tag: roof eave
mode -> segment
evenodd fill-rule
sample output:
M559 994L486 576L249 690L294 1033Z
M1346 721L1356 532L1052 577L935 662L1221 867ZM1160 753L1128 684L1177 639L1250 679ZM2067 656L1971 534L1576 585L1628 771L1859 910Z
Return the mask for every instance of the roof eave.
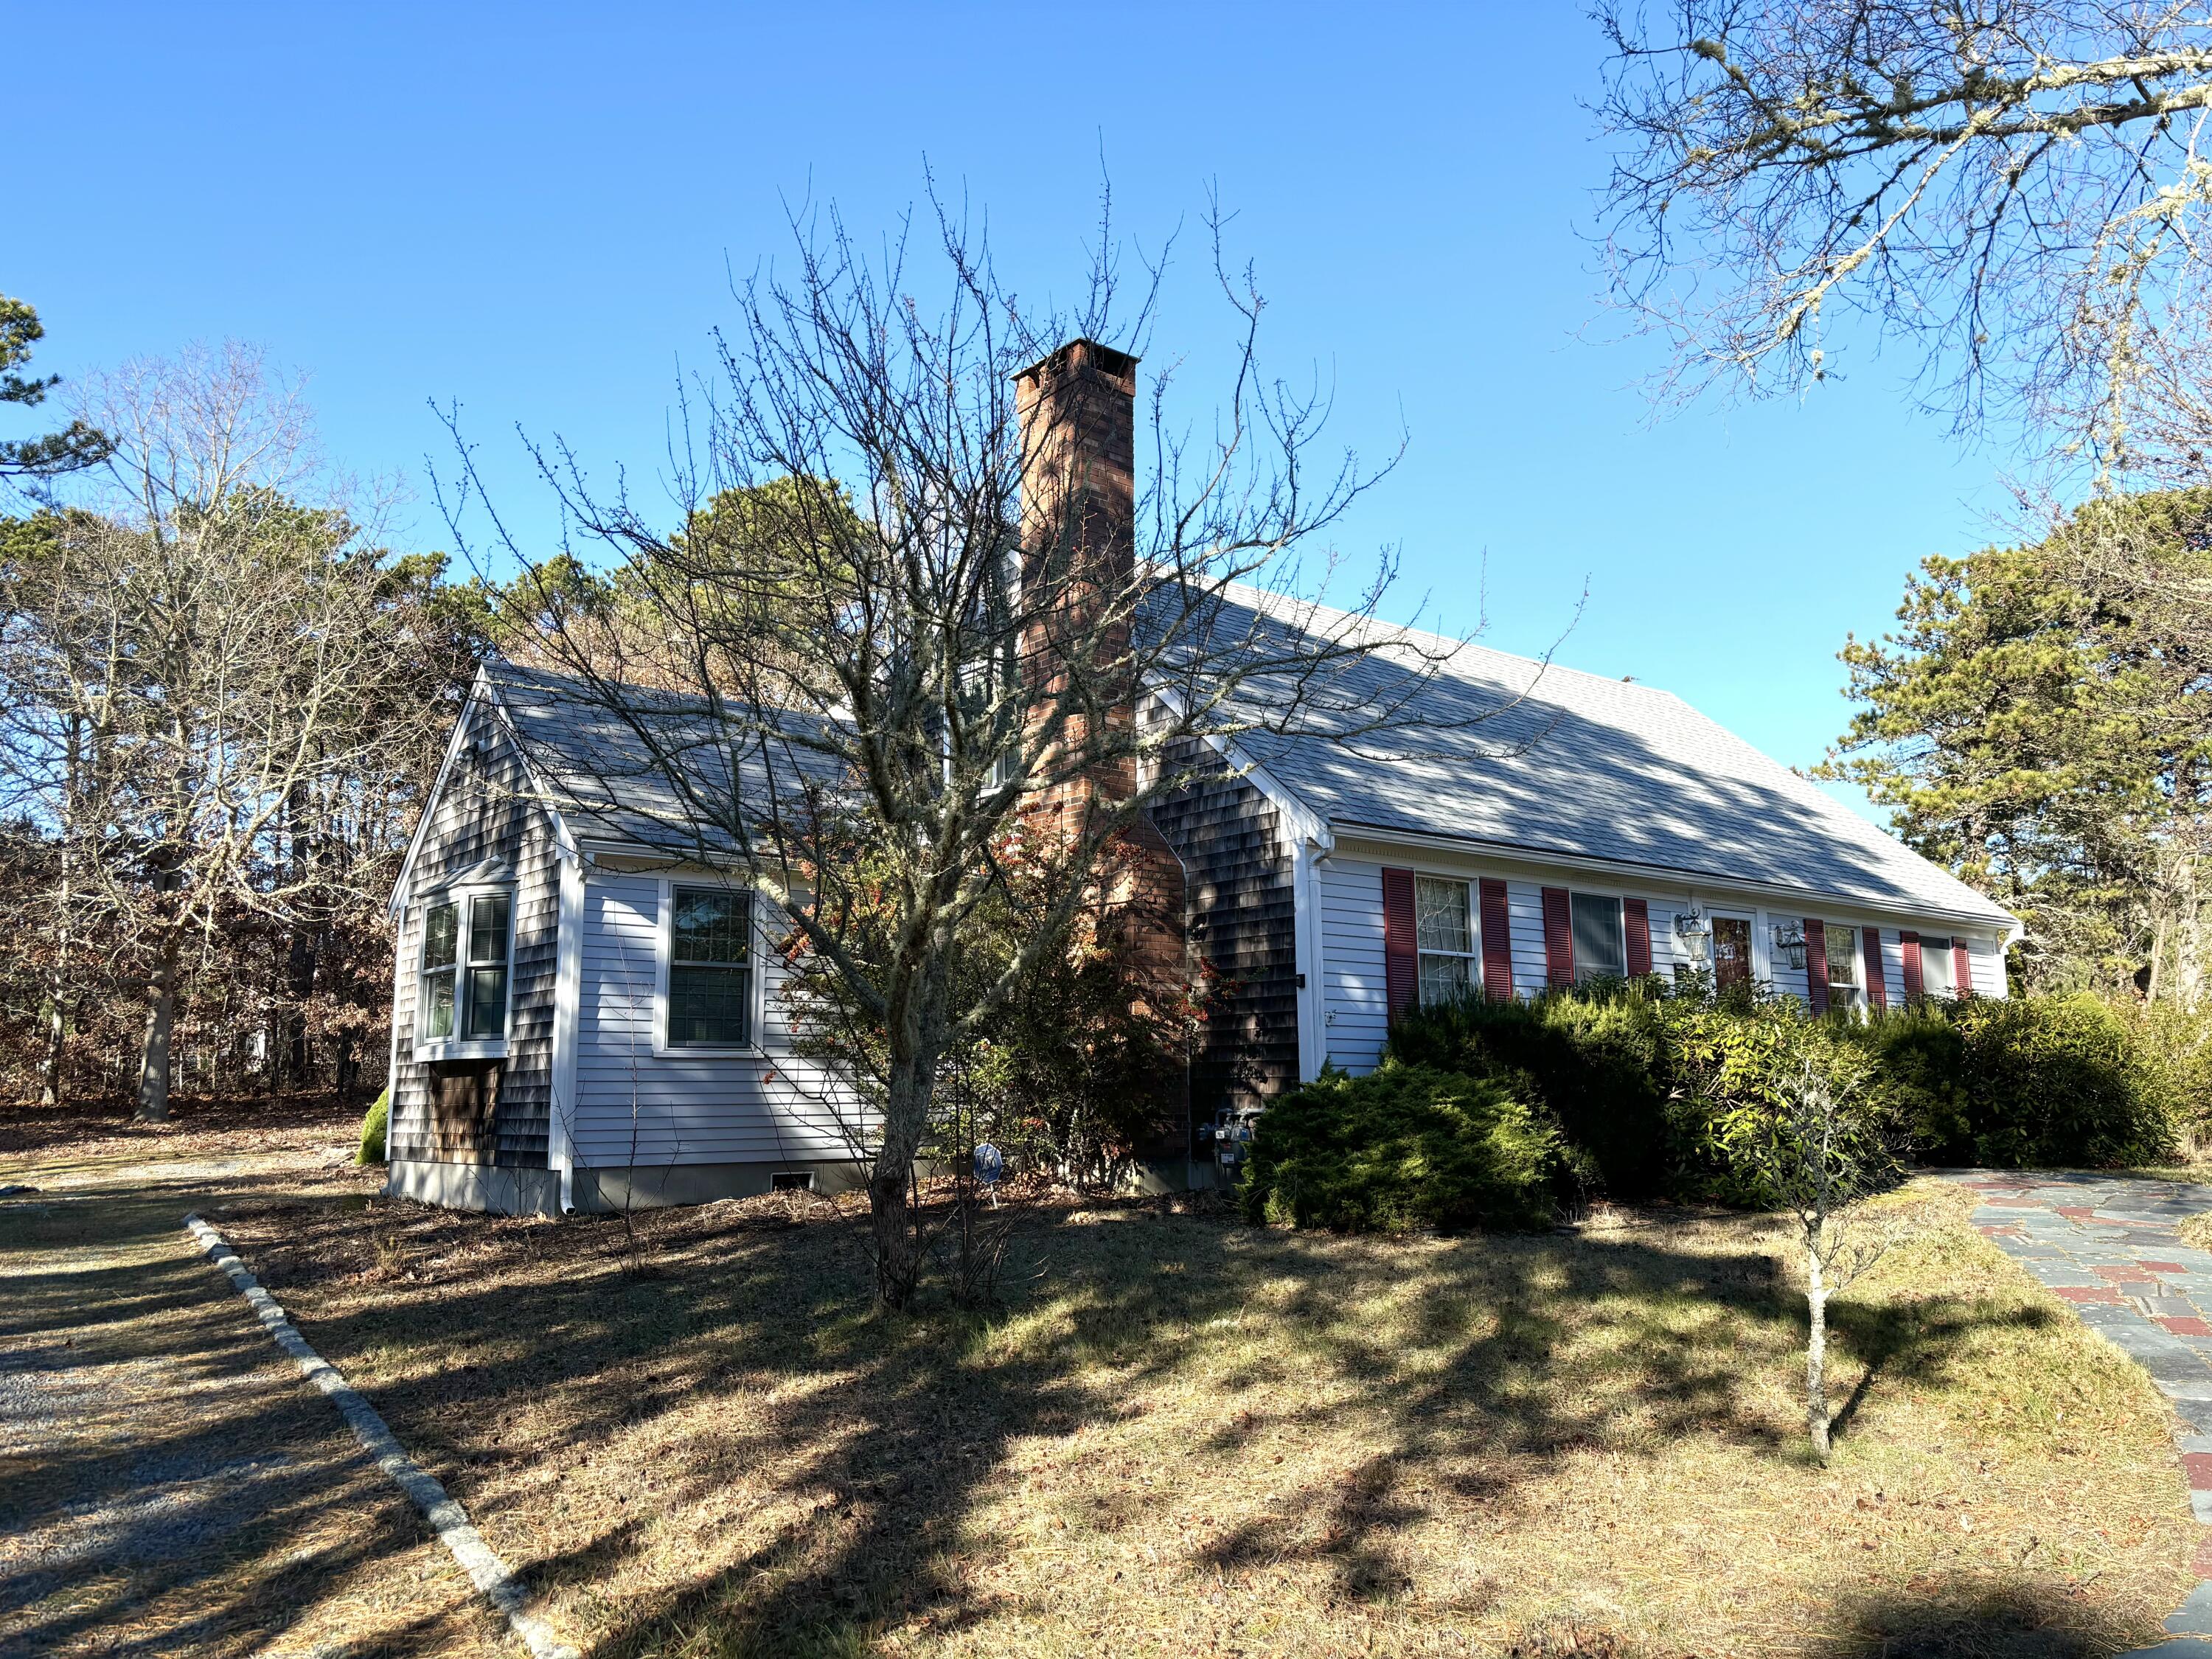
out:
M1668 878L1686 887L1721 886L1784 899L1828 901L1839 906L1893 916L1951 921L1981 928L2005 928L2008 944L2016 942L2025 931L2018 918L1990 901L1989 911L1960 908L1902 896L1880 897L1802 883L1781 883L1719 871L1606 858L1529 844L1470 836L1453 836L1340 817L1336 823L1340 833L1369 841L1464 852L1487 852L1529 862L1648 879Z

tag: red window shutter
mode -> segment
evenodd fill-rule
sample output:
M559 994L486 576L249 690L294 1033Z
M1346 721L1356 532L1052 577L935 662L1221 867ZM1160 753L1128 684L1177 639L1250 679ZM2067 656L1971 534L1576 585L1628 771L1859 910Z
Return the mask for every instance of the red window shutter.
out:
M1973 994L1971 958L1966 942L1963 939L1954 938L1952 944L1954 963L1954 994L1962 997Z
M1862 933L1866 974L1866 994L1869 1007L1879 1009L1887 1006L1887 989L1883 969L1880 928L1869 927L1862 930Z
M1646 900L1631 897L1623 900L1626 975L1632 979L1644 977L1652 973L1652 957L1648 906Z
M1905 995L1908 1001L1917 1001L1923 994L1924 981L1921 941L1917 933L1907 931L1900 934Z
M1816 1015L1825 1014L1830 1007L1825 924L1820 919L1803 919L1802 928L1806 939L1808 998L1813 1013Z
M1413 873L1408 870L1384 868L1382 872L1387 1006L1389 1015L1394 1016L1415 1000L1418 991L1418 953Z
M1541 890L1547 981L1552 986L1571 986L1575 977L1571 903L1568 890L1547 887Z
M1486 995L1495 1000L1510 1000L1514 994L1510 918L1506 884L1503 880L1486 878L1478 881L1482 976Z

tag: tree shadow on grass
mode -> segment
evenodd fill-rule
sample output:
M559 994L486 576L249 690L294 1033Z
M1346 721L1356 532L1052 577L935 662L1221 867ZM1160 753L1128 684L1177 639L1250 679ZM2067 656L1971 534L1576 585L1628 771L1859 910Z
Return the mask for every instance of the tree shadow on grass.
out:
M2137 1648L2142 1633L2095 1604L2059 1588L2014 1578L2005 1582L1932 1583L1907 1595L1849 1597L1837 1610L1834 1635L1812 1650L1823 1659L2092 1659Z
M1850 1431L1870 1394L1882 1382L1923 1384L1944 1381L1950 1358L1986 1319L1974 1309L1948 1297L1910 1297L1882 1303L1848 1300L1830 1304L1832 1334L1842 1353L1859 1364L1860 1374L1832 1418L1832 1434L1839 1440ZM2012 1310L2006 1322L2017 1328L2039 1332L2054 1322L2047 1309L2032 1304Z
M300 1382L222 1277L195 1255L179 1223L187 1201L164 1188L149 1196L87 1195L0 1211L0 1656L182 1653L240 1656L268 1652L318 1604L388 1570L392 1556L422 1541L419 1518L357 1446L322 1397ZM446 1606L434 1592L375 1622L354 1618L350 1653L407 1655L481 1637L488 1620L454 1572Z
M1338 1482L1216 1529L1166 1571L1200 1582L1259 1563L1306 1563L1350 1601L1389 1601L1412 1580L1399 1540L1445 1494L1508 1520L1524 1486L1564 1452L1590 1446L1638 1455L1692 1434L1797 1461L1794 1426L1752 1398L1745 1377L1802 1342L1802 1305L1759 1248L1674 1249L1664 1229L1611 1239L1509 1238L1382 1248L1122 1210L1103 1223L1052 1208L1024 1215L1011 1254L1012 1308L995 1325L945 1310L892 1317L869 1306L860 1224L848 1218L794 1229L775 1215L665 1212L645 1223L657 1273L628 1274L613 1228L503 1222L389 1206L368 1218L324 1204L242 1218L246 1256L281 1297L290 1285L332 1290L331 1305L302 1322L329 1358L399 1346L416 1358L373 1395L403 1438L485 1522L539 1489L495 1479L514 1465L568 1460L605 1515L581 1539L523 1567L538 1587L592 1593L639 1564L678 1586L610 1605L595 1653L848 1654L902 1625L957 1631L1004 1612L1000 1593L970 1570L981 1517L1007 1495L1022 1443L1066 1443L1085 1425L1116 1423L1182 1387L1194 1352L1216 1353L1220 1388L1253 1403L1208 1424L1193 1447L1217 1466L1258 1457L1267 1437L1308 1433L1356 1411L1368 1451ZM2013 1314L1923 1301L1905 1314L1838 1316L1838 1346L1864 1365L1859 1399L1882 1377L1930 1375L1979 1324ZM673 1576L638 1511L710 1504L739 1484L780 1516L744 1547ZM627 1431L717 1395L777 1401L776 1410L713 1416L656 1451L635 1492L582 1471ZM1110 1539L1158 1498L1133 1469L1069 1496L1038 1522ZM338 1293L379 1258L377 1227L397 1228L428 1276L374 1295ZM501 1426L527 1414L559 1426L532 1447L507 1444ZM1322 1378L1350 1407L1269 1386ZM1188 1474L1170 1461L1152 1474L1173 1486Z

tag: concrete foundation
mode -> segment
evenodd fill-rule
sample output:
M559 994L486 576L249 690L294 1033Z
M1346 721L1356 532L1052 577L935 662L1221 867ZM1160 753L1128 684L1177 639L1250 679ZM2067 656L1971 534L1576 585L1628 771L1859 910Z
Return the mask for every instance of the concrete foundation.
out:
M393 1162L388 1168L385 1194L442 1206L501 1214L556 1215L559 1206L559 1180L554 1171L422 1162Z
M846 1159L835 1160L710 1164L574 1170L572 1178L572 1199L576 1210L593 1212L706 1202L765 1194L779 1185L807 1185L816 1193L835 1194L866 1185L866 1167Z

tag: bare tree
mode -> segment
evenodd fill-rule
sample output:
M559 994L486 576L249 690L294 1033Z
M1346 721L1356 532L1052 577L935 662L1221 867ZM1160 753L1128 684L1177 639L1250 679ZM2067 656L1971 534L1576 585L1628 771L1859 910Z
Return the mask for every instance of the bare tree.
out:
M1615 293L1676 348L1668 386L1687 392L1719 380L1754 391L1796 391L1835 371L1838 315L1855 315L1921 348L1923 392L1965 426L1982 417L1992 397L2032 416L2059 417L2094 443L2121 441L2122 410L2148 333L2202 313L2212 158L2203 152L2205 112L2212 107L2212 14L2186 0L1670 0L1650 11L1632 0L1599 0L1597 15L1614 47L1601 116L1620 147L1607 191L1607 248Z
M872 263L836 217L795 228L796 270L746 283L714 383L686 403L675 463L677 532L593 492L565 450L538 452L574 537L555 568L614 567L606 591L637 626L611 627L549 580L543 651L647 760L648 781L610 775L594 786L669 857L738 865L790 919L793 948L827 965L878 1035L853 1060L879 1054L868 1176L880 1297L903 1303L922 1266L912 1184L941 1064L1067 930L1109 847L1146 840L1145 808L1235 744L1255 754L1293 730L1395 747L1421 742L1419 694L1450 645L1411 642L1370 620L1392 571L1385 560L1342 611L1310 604L1338 562L1313 548L1376 476L1319 447L1327 400L1264 379L1255 355L1261 296L1214 255L1237 335L1234 364L1215 425L1194 434L1170 418L1170 374L1157 377L1136 420L1136 358L1151 329L1158 275L1127 319L1117 318L1115 261L1102 255L1074 314L1029 308L1000 285L981 240L940 210L942 300L916 298L903 234ZM1045 870L1026 937L975 983L960 969L1008 837L1020 836ZM466 444L443 498L465 544L481 491ZM495 547L524 560L493 514ZM1148 468L1136 489L1139 426Z
M1827 1313L1829 1303L1883 1255L1899 1238L1909 1218L1900 1212L1870 1209L1868 1200L1896 1184L1902 1169L1894 1144L1865 1098L1864 1070L1835 1057L1808 1057L1783 1083L1778 1101L1763 1109L1754 1132L1746 1141L1747 1164L1770 1199L1790 1215L1805 1284L1808 1316L1806 1376L1807 1426L1813 1449L1825 1463L1831 1456L1832 1420L1827 1387Z
M310 785L362 775L444 711L401 694L411 681L385 622L385 560L332 496L308 507L295 498L316 481L297 392L268 377L254 353L237 348L141 365L87 383L80 414L112 440L112 451L82 504L44 514L13 540L0 574L0 678L9 694L1 719L11 805L51 836L61 852L55 912L61 933L120 963L147 997L137 1111L146 1121L167 1116L180 969L189 949L240 909L283 920L313 890L327 897L333 873L300 848L315 834L307 809L328 817L336 805Z

